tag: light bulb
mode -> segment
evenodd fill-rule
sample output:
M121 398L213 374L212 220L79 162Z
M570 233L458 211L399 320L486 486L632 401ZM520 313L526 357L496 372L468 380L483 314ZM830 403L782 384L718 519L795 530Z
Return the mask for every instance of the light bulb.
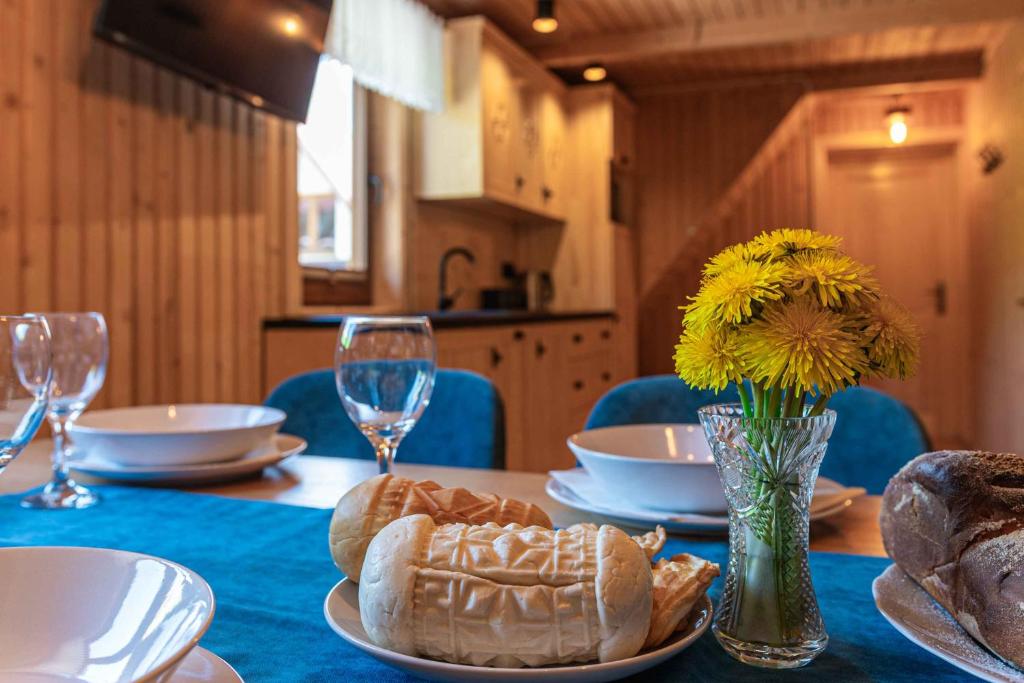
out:
M898 145L904 143L908 136L908 124L905 110L895 110L888 113L887 120L889 137L892 143Z
M598 82L603 80L606 78L607 74L606 68L599 64L591 64L586 67L583 72L583 78L590 82Z

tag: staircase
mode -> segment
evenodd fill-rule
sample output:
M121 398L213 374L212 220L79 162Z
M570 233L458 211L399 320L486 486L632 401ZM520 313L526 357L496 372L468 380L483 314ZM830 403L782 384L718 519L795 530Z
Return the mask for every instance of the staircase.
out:
M814 95L805 95L798 100L729 187L690 233L685 243L653 285L642 293L639 305L639 374L645 375L673 372L672 351L679 337L682 314L678 309L697 291L703 265L708 258L727 246L747 240L766 229L811 226L814 220L812 182L813 156L811 129Z

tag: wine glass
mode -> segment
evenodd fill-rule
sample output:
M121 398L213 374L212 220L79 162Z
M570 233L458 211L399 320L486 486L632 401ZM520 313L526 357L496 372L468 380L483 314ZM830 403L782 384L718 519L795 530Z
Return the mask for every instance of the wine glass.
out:
M340 327L335 357L336 386L345 411L374 447L381 473L388 473L401 440L414 426L428 404L433 388L436 369L436 352L431 325L427 317L347 317Z
M50 386L47 416L52 432L54 443L51 480L40 493L28 496L21 501L22 507L44 509L87 508L98 502L99 495L76 482L68 475L68 456L72 450L68 430L103 386L108 358L108 335L105 321L101 313L55 313L33 314L48 324L52 338L53 362L53 379Z
M50 333L45 321L34 317L0 315L0 474L14 460L35 435L45 416L52 375Z

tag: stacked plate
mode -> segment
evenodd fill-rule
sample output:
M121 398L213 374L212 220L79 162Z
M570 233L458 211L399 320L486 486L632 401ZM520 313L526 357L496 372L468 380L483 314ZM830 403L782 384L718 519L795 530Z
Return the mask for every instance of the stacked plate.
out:
M566 506L605 517L621 525L645 528L661 523L670 532L726 533L728 529L727 507L715 464L701 426L692 424L615 426L582 432L568 438L568 445L583 467L551 472L546 488L548 495ZM845 487L827 478L819 478L811 508L811 519L821 519L841 512L856 498L865 494L864 489Z
M254 474L304 450L307 444L300 438L276 433L286 416L281 410L260 406L218 404L186 404L122 408L88 412L76 421L70 430L76 453L70 464L75 471L110 480L141 483L180 484L208 483Z
M165 683L236 683L242 680L235 671L217 656L197 645L213 620L215 602L211 587L196 573L180 565L152 556L106 549L58 547L0 548L0 605L0 633L4 633L0 656L0 681L80 681L84 683L113 683L151 681Z

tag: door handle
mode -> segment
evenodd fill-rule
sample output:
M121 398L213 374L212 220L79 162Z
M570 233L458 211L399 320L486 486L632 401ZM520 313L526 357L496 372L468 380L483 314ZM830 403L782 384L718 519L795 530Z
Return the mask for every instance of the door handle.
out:
M497 348L493 347L490 349L491 357L491 367L496 368L500 365L503 360L503 355L499 352Z
M535 346L535 355L539 358L545 355L547 348L542 342L538 340Z
M948 307L948 295L946 281L940 281L932 288L931 292L935 300L935 311L938 316L943 316L946 314Z

